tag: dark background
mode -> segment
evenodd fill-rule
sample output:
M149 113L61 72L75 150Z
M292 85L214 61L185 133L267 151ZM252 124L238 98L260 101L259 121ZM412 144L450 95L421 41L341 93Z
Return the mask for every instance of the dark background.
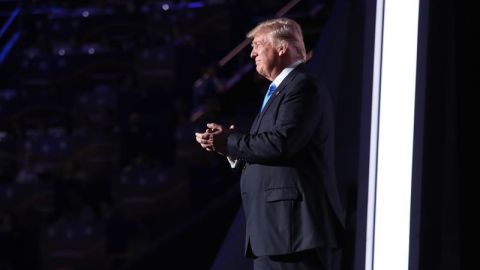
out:
M259 1L243 0L165 1L112 0L82 1L0 0L0 270L27 269L107 269L250 269L250 262L243 258L243 219L238 190L238 173L231 171L224 157L202 151L194 140L194 131L204 131L206 123L213 121L227 125L235 124L238 131L247 131L260 106L268 82L256 74L249 56L250 47L244 35L260 21L282 15L295 19L301 24L310 58L308 65L326 84L335 99L337 122L336 126L337 174L348 215L343 264L340 269L363 269L368 168L375 0L341 0ZM472 220L478 204L472 194L476 164L466 157L475 139L468 116L475 115L467 102L478 87L473 58L476 15L472 12L462 12L454 0L422 1L420 6L419 43L411 235L411 269L470 269L466 263L476 257L464 247L476 243L478 227Z

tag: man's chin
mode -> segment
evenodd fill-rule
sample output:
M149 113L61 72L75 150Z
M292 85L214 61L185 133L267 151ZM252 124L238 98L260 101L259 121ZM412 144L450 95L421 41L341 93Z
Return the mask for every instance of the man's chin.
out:
M263 73L261 68L257 66L256 69L257 73L262 76L264 76L264 73Z

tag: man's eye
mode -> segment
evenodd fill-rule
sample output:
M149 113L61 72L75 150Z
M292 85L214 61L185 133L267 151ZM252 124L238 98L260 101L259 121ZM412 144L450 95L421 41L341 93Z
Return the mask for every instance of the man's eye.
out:
M257 48L263 45L263 43L259 42L255 43L251 43L253 44L251 46L255 48Z

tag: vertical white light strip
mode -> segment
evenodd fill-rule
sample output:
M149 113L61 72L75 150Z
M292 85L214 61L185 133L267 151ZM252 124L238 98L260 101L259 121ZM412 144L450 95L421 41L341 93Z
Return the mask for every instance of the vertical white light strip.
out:
M378 0L377 4L375 52L372 97L372 110L369 185L366 255L365 270L407 270L409 262L410 213L413 147L417 46L419 0Z
M373 269L374 245L375 212L377 165L377 157L379 114L380 87L381 75L382 46L383 36L383 12L384 4L383 0L377 0L376 5L375 31L373 72L372 89L371 127L370 138L369 172L368 191L367 221L366 232L366 242L365 269L369 270Z

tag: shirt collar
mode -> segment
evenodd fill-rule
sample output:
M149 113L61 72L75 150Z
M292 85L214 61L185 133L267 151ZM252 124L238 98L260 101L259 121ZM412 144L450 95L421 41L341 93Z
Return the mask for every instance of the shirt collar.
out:
M271 82L277 87L279 86L281 82L285 79L290 72L300 64L304 62L302 60L298 60L282 70L282 72Z

